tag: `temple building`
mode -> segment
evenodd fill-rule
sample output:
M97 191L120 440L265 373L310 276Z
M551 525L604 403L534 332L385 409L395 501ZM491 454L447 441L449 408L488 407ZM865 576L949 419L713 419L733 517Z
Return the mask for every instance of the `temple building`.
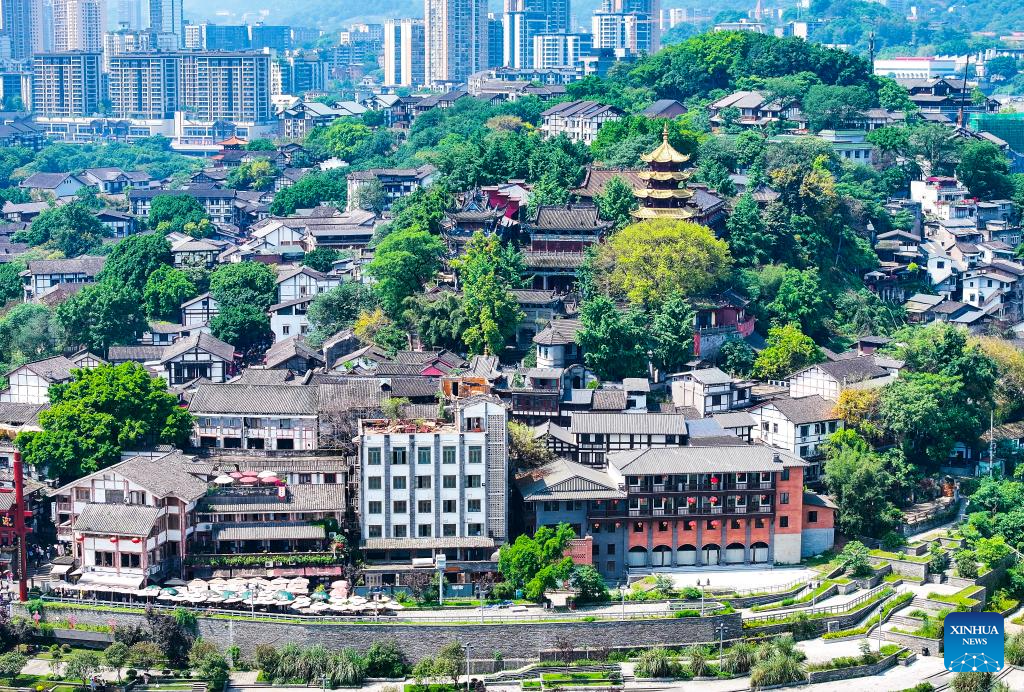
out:
M692 203L695 192L686 185L692 173L683 167L690 157L675 150L668 141L668 130L666 125L663 131L663 142L653 151L640 157L648 164L648 169L637 172L637 177L643 183L643 187L633 188L640 205L632 214L638 220L658 219L693 220L700 210Z

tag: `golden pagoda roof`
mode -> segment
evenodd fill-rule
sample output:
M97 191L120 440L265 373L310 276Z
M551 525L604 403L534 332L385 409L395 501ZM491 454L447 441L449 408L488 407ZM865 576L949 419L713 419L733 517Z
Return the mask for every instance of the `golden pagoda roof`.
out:
M650 219L665 218L685 220L693 218L696 214L695 210L687 207L675 208L641 207L630 213L635 219Z
M687 188L665 189L642 188L634 190L634 196L640 199L690 199L694 195L693 191Z
M641 155L641 159L648 163L675 163L680 164L688 161L690 157L675 150L668 142L668 126L666 122L663 131L663 141L657 148L648 154Z
M688 180L693 174L689 171L663 171L643 170L636 173L637 178L644 180L667 181L672 180L681 181Z

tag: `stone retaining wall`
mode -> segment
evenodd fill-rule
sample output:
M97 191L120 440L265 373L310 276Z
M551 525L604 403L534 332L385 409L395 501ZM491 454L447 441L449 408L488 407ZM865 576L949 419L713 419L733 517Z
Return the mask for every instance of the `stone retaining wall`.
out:
M928 573L928 567L927 563L911 562L913 561L886 558L882 558L891 565L892 571L900 575L922 581L925 579Z
M896 664L900 652L896 652L875 663L830 670L808 672L808 682L811 684L853 679L880 674Z
M732 604L734 608L738 609L749 608L754 606L783 600L787 598L794 597L807 588L807 584L805 583L796 586L789 590L771 594L767 594L732 598L715 596L714 597Z
M882 601L863 606L852 612L844 614L811 619L809 623L815 627L814 636L820 636L828 631L828 623L833 621L832 631L840 631L856 627L872 610L881 606L889 600L888 598ZM742 631L748 636L759 636L779 634L792 631L793 623L783 623L781 624L772 624L746 628ZM772 615L772 613L766 613L763 615Z
M543 651L564 650L567 645L581 655L586 651L598 652L617 647L625 648L717 642L719 637L716 626L725 625L724 640L743 636L740 614L733 613L702 618L677 618L613 621L445 625L429 624L292 624L255 620L198 618L198 635L225 648L234 644L249 652L258 644L282 645L289 642L298 642L305 645L320 644L337 649L348 647L365 650L376 640L392 638L414 660L433 655L448 642L457 641L471 644L470 657L491 658L499 651L505 659L539 658ZM141 614L61 608L58 603L46 603L46 617L61 619L74 615L78 622L105 625L112 619L117 626L140 624L145 618ZM15 604L15 615L28 616L23 606Z
M885 640L899 645L921 655L926 655L938 657L942 656L942 639L931 639L908 634L892 632L893 631L883 631L883 637ZM924 653L927 648L927 654Z

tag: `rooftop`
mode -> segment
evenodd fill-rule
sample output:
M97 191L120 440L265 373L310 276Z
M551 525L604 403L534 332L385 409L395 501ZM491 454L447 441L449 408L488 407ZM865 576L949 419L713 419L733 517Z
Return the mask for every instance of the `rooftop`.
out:
M788 453L767 446L738 444L733 446L726 445L660 448L614 452L607 454L607 462L624 474L638 475L693 474L715 472L748 473L779 471L784 468L801 467L807 465L804 461Z

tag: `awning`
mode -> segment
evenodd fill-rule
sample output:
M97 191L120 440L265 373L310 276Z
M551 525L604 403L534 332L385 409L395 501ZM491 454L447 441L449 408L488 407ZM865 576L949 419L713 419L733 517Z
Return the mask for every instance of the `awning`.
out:
M53 564L51 567L51 575L64 577L73 568L73 564Z
M390 550L443 549L468 548L495 548L494 539L487 537L443 537L441 538L417 538L401 539L391 538L369 539L364 541L363 548L369 550Z
M133 592L140 589L146 578L140 575L122 575L90 572L83 574L80 580L74 584L63 581L50 583L51 588L70 590L105 592Z
M326 535L324 526L302 523L284 523L226 524L214 529L214 540L220 541L253 540L284 540L325 539Z

